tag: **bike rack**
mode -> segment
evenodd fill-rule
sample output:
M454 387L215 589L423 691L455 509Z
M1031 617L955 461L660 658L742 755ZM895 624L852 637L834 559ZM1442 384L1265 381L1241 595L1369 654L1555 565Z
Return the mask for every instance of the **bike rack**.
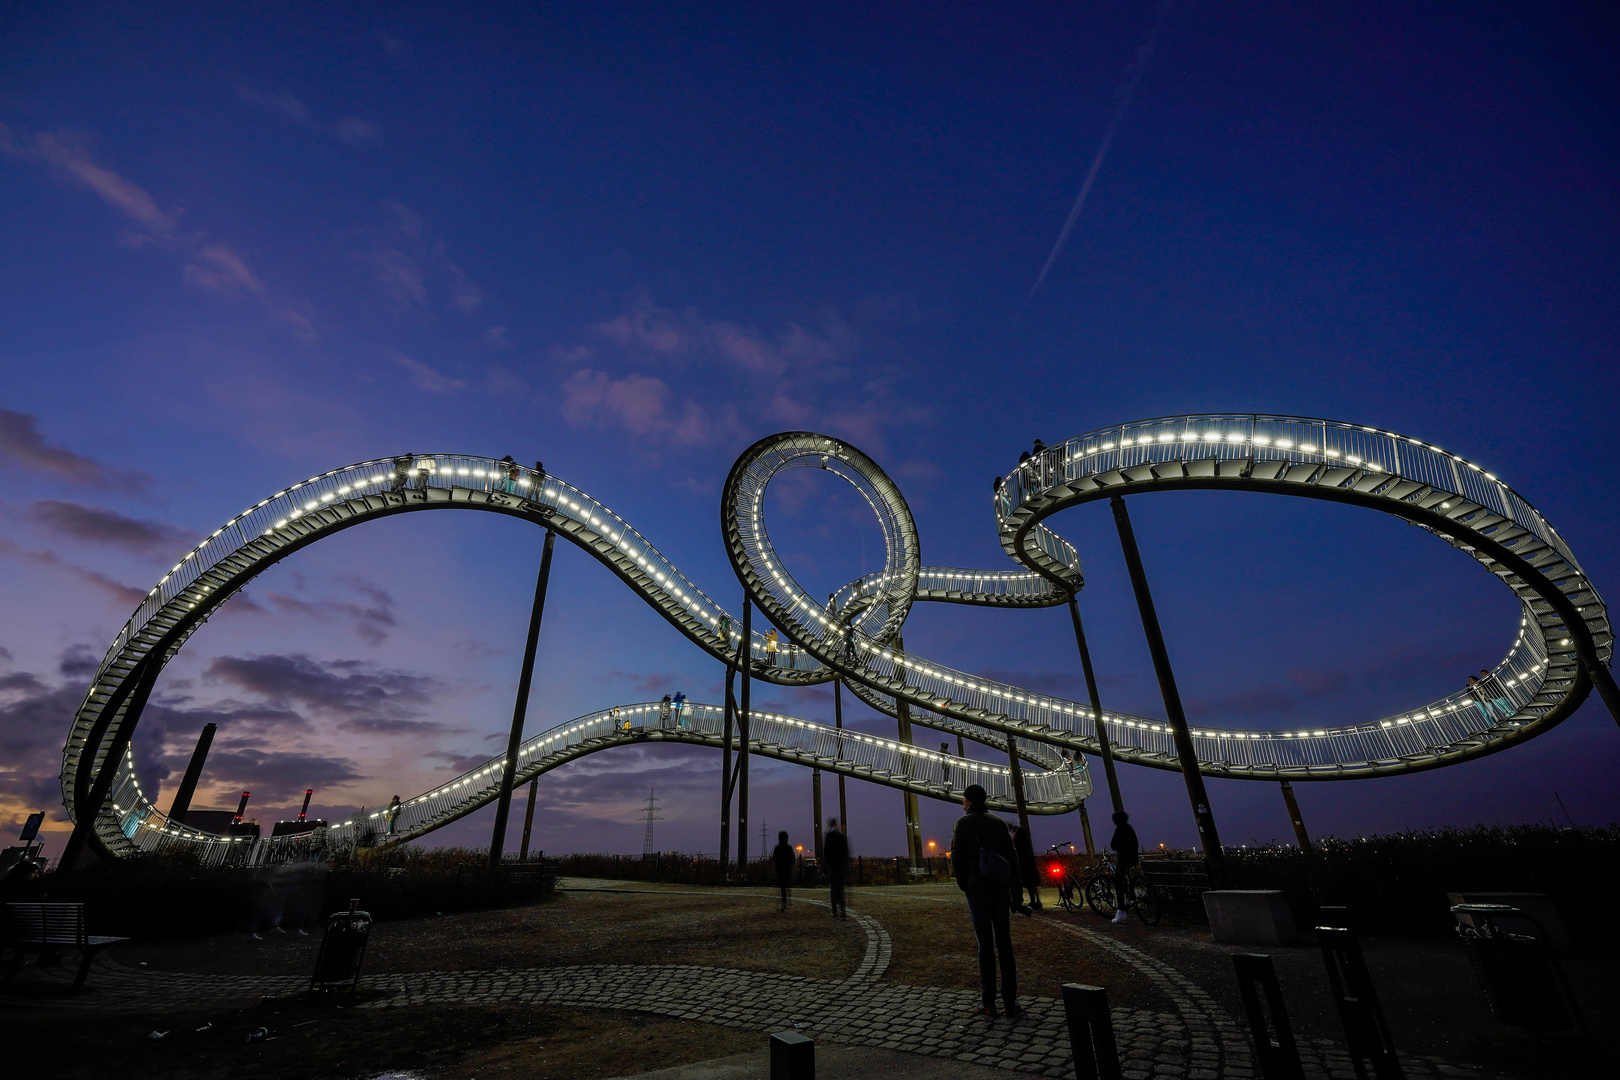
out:
M1239 991L1248 1020L1261 1080L1304 1080L1303 1068L1271 957L1266 954L1234 953L1232 957L1237 976Z
M1062 995L1076 1073L1078 1080L1122 1080L1122 1072L1105 988L1079 984L1062 984Z
M1367 1064L1370 1060L1375 1080L1404 1080L1391 1035L1375 993L1358 940L1353 931L1345 928L1320 926L1316 928L1331 988L1344 1030L1349 1054L1358 1080L1368 1080Z

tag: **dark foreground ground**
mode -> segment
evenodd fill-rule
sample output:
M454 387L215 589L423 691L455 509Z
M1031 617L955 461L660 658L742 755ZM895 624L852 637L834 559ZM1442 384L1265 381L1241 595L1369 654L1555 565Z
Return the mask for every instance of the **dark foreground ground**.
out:
M431 1080L480 1076L593 1080L758 1051L769 1033L636 1011L484 1003L360 1009L342 995L311 1000L285 994L265 1003L223 999L216 1008L112 1000L109 976L75 999L62 997L61 986L28 969L0 1001L0 1031L16 1076L145 1078L375 1078L395 1073ZM581 889L534 907L377 924L367 958L368 1000L402 995L429 973L606 965L690 965L831 980L848 979L868 950L868 934L853 921L834 921L824 907L795 903L784 914L761 892L573 882ZM1172 918L1155 929L1050 911L1013 922L1022 993L1054 998L1065 981L1106 986L1112 1007L1168 1014L1176 1009L1162 972L1105 945L1123 943L1207 992L1231 1017L1241 1017L1228 947L1213 945L1205 928ZM1559 1044L1539 1047L1498 1027L1484 1007L1460 944L1447 940L1372 940L1362 943L1397 1044L1405 1052L1443 1058L1485 1076L1588 1076L1579 1054ZM958 990L976 987L976 962L964 905L953 887L928 885L858 890L850 905L879 922L893 942L880 985ZM226 937L177 942L130 942L111 952L112 963L137 970L212 975L304 975L312 969L319 939L280 935L260 941ZM1271 948L1296 1032L1301 1039L1344 1039L1315 947ZM1576 956L1566 964L1588 1019L1600 1032L1620 1010L1614 959Z

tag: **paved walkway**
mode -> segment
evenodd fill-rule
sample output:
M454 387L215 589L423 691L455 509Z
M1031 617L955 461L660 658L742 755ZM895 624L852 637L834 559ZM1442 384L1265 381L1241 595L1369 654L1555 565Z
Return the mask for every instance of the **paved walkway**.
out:
M944 1057L970 1064L1064 1078L1074 1076L1061 1001L1042 997L1020 997L1026 1013L1017 1020L976 1017L977 992L882 983L893 950L888 933L873 917L849 911L868 939L862 962L850 976L836 980L687 965L610 965L378 975L363 979L362 986L392 995L360 1007L375 1009L433 1005L538 1004L641 1012L764 1032L796 1028L817 1041ZM1208 994L1170 966L1100 931L1053 920L1053 924L1114 955L1148 977L1172 1003L1175 1011L1111 1010L1126 1080L1175 1077L1187 1080L1245 1079L1256 1076L1245 1034ZM49 1001L48 1007L100 1012L229 1007L304 991L309 982L298 976L215 976L141 971L106 962L91 976L92 993ZM1341 1045L1320 1041L1301 1045L1308 1078L1332 1080L1355 1075ZM1409 1077L1479 1077L1485 1074L1431 1058L1403 1058ZM795 899L825 907L822 901Z

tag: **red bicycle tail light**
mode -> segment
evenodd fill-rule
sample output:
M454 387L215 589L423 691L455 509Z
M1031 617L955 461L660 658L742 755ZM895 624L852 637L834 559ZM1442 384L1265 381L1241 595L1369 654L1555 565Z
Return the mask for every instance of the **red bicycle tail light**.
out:
M1051 871L1054 876L1062 876L1063 871L1061 866L1054 866Z

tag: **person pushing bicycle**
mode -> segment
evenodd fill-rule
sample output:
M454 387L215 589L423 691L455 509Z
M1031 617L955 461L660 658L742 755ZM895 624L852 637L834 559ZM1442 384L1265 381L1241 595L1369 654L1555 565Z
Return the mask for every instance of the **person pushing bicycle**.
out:
M1117 911L1112 921L1117 924L1129 921L1128 905L1131 898L1130 871L1139 864L1139 840L1133 827L1129 823L1129 814L1122 810L1116 812L1111 816L1116 827L1108 845L1116 853L1114 881L1116 894Z

